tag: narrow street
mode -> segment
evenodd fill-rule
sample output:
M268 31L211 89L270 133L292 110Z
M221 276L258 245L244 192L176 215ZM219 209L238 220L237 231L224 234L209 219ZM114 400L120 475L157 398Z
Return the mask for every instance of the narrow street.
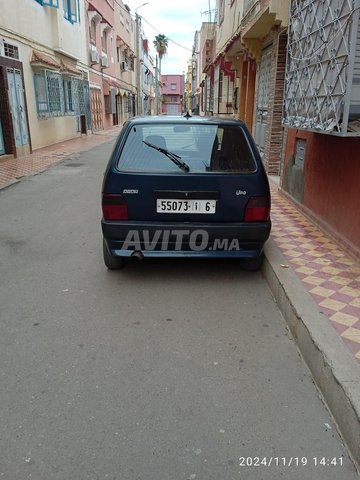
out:
M102 260L100 192L102 176L113 143L107 143L59 164L40 174L0 191L0 283L0 478L7 480L98 480L232 480L237 479L352 480L359 477L337 432L335 423L320 396L261 274L242 271L231 261L144 261L117 272L107 272Z

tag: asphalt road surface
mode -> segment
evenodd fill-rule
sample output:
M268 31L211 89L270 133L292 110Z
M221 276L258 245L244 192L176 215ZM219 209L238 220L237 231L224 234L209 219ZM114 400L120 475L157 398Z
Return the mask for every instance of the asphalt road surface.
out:
M102 260L100 192L103 172L113 143L109 143L67 160L39 175L27 178L0 193L0 479L9 480L106 480L239 480L288 479L345 480L359 478L330 416L290 335L261 273L244 272L233 261L163 260L142 261L118 272L107 272Z

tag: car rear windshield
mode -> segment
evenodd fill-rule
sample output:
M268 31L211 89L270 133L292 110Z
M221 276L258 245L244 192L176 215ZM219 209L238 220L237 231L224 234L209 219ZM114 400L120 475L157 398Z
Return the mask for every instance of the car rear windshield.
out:
M197 124L141 124L132 127L128 134L119 159L118 169L122 171L167 173L171 172L182 173L189 171L191 173L241 173L246 174L256 172L257 165L245 132L240 126ZM176 164L177 157L183 165ZM188 168L184 167L184 163Z

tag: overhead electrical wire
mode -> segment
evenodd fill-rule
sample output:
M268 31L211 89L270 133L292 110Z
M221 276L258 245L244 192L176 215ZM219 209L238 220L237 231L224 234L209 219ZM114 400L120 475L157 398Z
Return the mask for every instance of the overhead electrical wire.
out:
M193 50L178 43L170 38L171 37L166 36L167 39L171 42L182 48L191 52L193 51ZM141 17L147 24L157 32L160 34L162 33L152 25L143 17Z
M194 51L193 50L178 43L169 37L167 35L166 37L169 41L182 48L190 52ZM122 5L116 0L115 1L115 3L123 10L133 18L135 19L136 18L127 8ZM163 33L161 32L156 28L144 17L139 15L139 17L143 20L153 29L158 33L161 34Z

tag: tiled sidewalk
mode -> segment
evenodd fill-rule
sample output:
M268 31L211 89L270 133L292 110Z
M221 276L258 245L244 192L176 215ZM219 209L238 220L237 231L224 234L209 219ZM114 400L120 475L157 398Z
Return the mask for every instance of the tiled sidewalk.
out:
M4 161L0 155L0 187L6 184L11 183L25 176L37 173L42 171L51 165L73 154L88 150L96 146L106 142L117 136L120 130L120 125L112 128L66 141L47 147L36 150L31 154L14 159L6 159Z
M328 236L305 216L292 204L279 193L276 185L272 184L272 218L273 226L271 235L286 258L290 267L294 270L306 288L329 320L329 324L335 329L360 364L360 264L343 250Z
M329 328L334 328L357 360L360 364L360 264L339 247L335 242L306 217L297 210L295 206L280 194L276 185L271 181L272 197L272 237L286 258L288 263L284 268L288 266L293 269L329 320ZM0 188L22 177L43 171L49 166L73 154L88 150L96 146L111 140L119 133L120 127L118 126L88 136L84 136L35 151L33 154L21 158L2 161L0 156Z

